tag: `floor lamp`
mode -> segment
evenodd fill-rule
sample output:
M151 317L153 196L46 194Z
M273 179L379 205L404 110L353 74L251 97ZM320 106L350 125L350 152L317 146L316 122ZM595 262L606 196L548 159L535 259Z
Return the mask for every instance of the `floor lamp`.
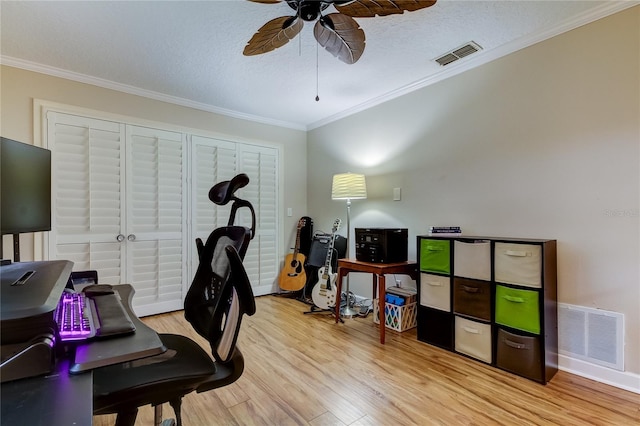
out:
M363 174L347 173L333 175L332 192L332 200L347 200L347 240L346 257L349 258L350 232L350 216L351 200L358 199L366 199L367 197L365 176ZM341 311L341 315L347 317L351 317L357 314L357 311L351 308L349 298L349 277L347 274L346 281L346 305Z

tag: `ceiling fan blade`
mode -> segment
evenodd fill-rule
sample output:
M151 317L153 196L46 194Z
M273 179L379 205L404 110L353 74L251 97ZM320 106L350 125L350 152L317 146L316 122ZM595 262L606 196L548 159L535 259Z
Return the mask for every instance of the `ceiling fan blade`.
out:
M246 56L258 55L272 51L286 44L300 32L304 24L302 19L300 19L296 16L284 16L269 21L258 30L249 41L245 47L243 53Z
M364 32L353 18L339 13L334 13L321 17L316 23L314 29L314 35L318 43L328 51L342 61L348 64L352 64L358 61L364 50L365 46L365 36Z
M269 4L274 4L279 3L283 0L247 0L249 1L258 3Z
M355 1L342 5L335 4L335 7L339 12L352 17L366 17L385 16L395 14L401 14L405 11L413 11L429 7L435 4L437 0L353 0Z

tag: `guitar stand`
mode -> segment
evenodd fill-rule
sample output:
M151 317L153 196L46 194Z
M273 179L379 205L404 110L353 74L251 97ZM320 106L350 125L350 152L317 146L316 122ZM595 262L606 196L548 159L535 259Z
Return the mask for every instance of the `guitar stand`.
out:
M305 314L311 314L328 313L332 315L333 316L335 316L335 310L333 309L325 309L319 308L315 305L311 305L309 311L306 311L302 313ZM340 317L337 319L342 323L344 323L344 320Z
M335 317L335 308L325 309L320 308L311 302L302 301L305 303L308 303L310 306L310 310L308 311L303 312L303 314L310 314L329 313ZM341 323L344 323L343 317L339 316L338 319Z
M294 298L298 300L301 300L302 295L302 291L301 290L291 291L285 291L287 290L274 294L274 295L278 297Z

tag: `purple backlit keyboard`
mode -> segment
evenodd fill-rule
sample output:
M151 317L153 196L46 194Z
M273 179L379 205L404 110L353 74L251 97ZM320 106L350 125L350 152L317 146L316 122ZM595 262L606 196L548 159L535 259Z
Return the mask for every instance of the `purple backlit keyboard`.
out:
M96 330L92 313L90 306L91 300L82 293L70 293L65 291L62 295L55 313L55 318L58 325L60 337L62 341L79 340L83 340L96 336Z

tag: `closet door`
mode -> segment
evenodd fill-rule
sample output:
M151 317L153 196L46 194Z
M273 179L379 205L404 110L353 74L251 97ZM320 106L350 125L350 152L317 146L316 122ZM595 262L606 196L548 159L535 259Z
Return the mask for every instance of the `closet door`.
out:
M241 195L251 202L256 210L257 222L256 235L250 244L244 261L244 265L256 296L272 293L277 290L276 278L278 274L278 257L279 250L277 238L278 232L279 203L278 186L278 152L276 148L263 147L241 144L239 148L239 171L247 174L251 180L250 184L241 190ZM251 226L251 216L243 210L237 219L237 223L247 227Z
M138 315L146 315L182 309L183 296L187 287L186 276L186 171L185 134L156 129L126 125L127 168L126 173L126 213L127 276L136 291L133 301L133 307Z
M251 241L244 263L256 295L267 294L277 291L278 258L278 157L278 149L193 136L189 162L190 168L187 173L186 134L53 112L47 114L47 143L53 154L53 228L49 240L49 258L73 260L75 270L96 269L101 283L130 283L136 289L132 304L139 316L181 309L185 292L190 283L198 261L194 240L198 237L205 240L213 229L227 224L231 206L216 206L208 198L209 189L217 182L230 179L238 173L247 173L251 183L237 194L253 203L258 221L256 237ZM251 227L251 218L246 209L240 209L235 224ZM191 209L187 226L187 205Z
M124 127L121 123L53 112L47 112L47 146L52 152L52 230L49 235L49 259L67 259L74 262L74 270L98 269L101 283L121 284L126 258L123 254L123 245L117 240L123 229L122 214L124 207L124 196L121 190L121 184L124 180Z
M189 276L192 280L198 265L198 256L194 240L199 237L204 243L212 231L219 227L227 225L229 217L231 203L224 206L215 205L209 198L208 194L212 186L219 182L232 179L237 173L237 144L232 142L202 137L193 135L191 139L191 181L189 186L191 190L191 235L187 245L190 255L190 271Z

